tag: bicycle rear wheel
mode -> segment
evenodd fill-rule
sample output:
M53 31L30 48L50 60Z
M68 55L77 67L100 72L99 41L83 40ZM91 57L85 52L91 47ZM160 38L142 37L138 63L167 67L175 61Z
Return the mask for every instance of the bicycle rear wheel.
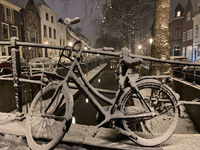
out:
M41 91L37 94L32 103L26 120L26 136L29 147L34 150L42 149L47 150L55 148L59 143L62 139L65 134L69 129L71 124L71 120L72 112L71 108L69 104L69 98L71 98L71 96L67 97L67 98L63 96L62 91L62 89L59 89L55 98L53 102L51 99L58 86L58 84L53 82L48 85L48 86L43 88L42 93L42 100L40 99L41 97Z
M139 92L142 96L147 105L149 106L150 110L156 113L156 116L152 117L141 118L125 120L122 120L123 128L134 136L128 137L134 142L140 145L145 146L155 146L161 144L170 138L174 132L177 126L178 122L179 113L177 105L177 100L173 92L167 85L163 85L157 80L148 79L146 80L140 81L137 85ZM121 106L121 111L123 111L125 115L140 114L150 112L148 108L142 103L140 101L137 95L131 91L131 96L124 101Z

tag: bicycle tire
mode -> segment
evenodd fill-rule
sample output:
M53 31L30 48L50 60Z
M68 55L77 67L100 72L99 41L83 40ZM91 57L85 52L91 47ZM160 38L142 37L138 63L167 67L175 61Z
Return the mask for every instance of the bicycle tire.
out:
M166 85L162 85L160 81L151 79L147 79L141 81L137 83L137 88L139 89L140 93L143 97L152 110L158 114L154 117L149 118L126 120L122 120L122 123L124 130L128 131L132 136L129 137L132 141L142 146L154 146L159 145L163 143L171 137L174 132L176 128L178 123L179 111L178 107L176 106L177 102L177 99L172 90ZM134 91L132 89L128 98L122 102L120 109L125 115L136 114L140 114L145 113L150 111L147 111L147 107L142 105L136 95L134 95ZM160 96L158 95L160 90ZM158 100L156 103L156 98Z
M59 143L61 141L65 134L69 129L70 128L73 109L73 106L71 109L71 104L69 104L71 96L70 95L68 99L64 95L64 99L61 94L62 94L61 90L59 91L60 93L60 97L58 96L47 111L47 113L53 115L51 114L53 111L54 116L60 117L58 118L42 117L39 110L42 106L42 110L44 110L43 108L49 104L51 102L48 99L52 97L52 93L57 89L58 85L56 82L51 82L48 86L44 87L42 92L43 94L42 98L43 96L42 105L40 104L41 91L38 92L33 101L30 109L26 119L26 136L29 147L34 150L42 149L45 150L49 150L55 148ZM63 101L63 105L58 107L54 107L60 102L61 102L61 98ZM65 108L64 109L64 114L60 115L58 111L62 110L61 107ZM60 119L62 117L65 119Z

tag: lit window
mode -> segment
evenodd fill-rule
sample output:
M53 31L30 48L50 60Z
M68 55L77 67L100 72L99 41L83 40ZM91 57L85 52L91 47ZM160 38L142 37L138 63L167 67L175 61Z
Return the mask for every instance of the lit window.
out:
M192 40L193 38L193 29L191 29L187 31L187 40Z
M180 17L181 15L181 11L177 11L177 17Z
M9 39L9 30L7 29L9 29L7 24L3 24L2 22L2 35L3 39Z
M6 55L6 50L5 46L1 46L1 55L4 56Z

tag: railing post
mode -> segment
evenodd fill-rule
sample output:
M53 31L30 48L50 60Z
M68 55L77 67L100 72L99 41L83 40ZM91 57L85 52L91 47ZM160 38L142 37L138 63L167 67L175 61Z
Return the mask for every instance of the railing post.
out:
M21 71L20 56L18 48L20 47L16 46L16 40L18 40L18 38L14 37L12 37L11 40L11 52L12 64L13 80L13 85L15 89L15 96L17 111L21 113L22 111L22 104L21 89L21 85L19 79L20 77L21 79Z

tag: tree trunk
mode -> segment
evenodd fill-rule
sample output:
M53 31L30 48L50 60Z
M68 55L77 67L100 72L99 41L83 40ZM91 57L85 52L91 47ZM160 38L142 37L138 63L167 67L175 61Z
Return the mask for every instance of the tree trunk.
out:
M153 28L152 32L153 40L151 51L151 56L159 59L166 60L170 58L169 45L169 25L170 7L170 0L155 0L154 9L154 19ZM167 75L171 74L171 65L167 64L159 63L152 62L151 74L154 75Z

